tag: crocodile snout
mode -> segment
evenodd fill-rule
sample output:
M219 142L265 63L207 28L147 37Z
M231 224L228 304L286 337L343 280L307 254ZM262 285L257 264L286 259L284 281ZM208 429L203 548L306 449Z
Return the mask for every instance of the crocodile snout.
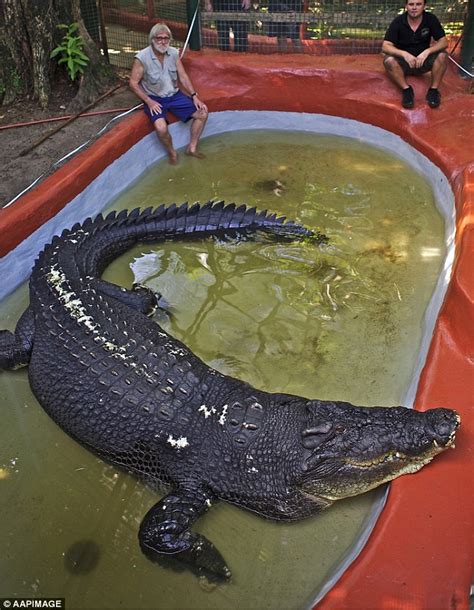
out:
M444 447L449 446L453 443L456 430L460 425L460 417L454 410L440 408L438 409L434 409L428 412L430 429L434 441L440 446Z

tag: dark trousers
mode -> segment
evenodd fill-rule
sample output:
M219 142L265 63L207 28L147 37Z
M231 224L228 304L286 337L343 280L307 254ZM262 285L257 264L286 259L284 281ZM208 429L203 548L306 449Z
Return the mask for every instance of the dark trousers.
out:
M220 50L226 51L230 50L230 41L229 39L230 29L232 29L234 36L234 51L239 52L246 52L248 49L248 22L230 21L217 21L216 24L218 36L218 46ZM229 12L239 12L243 11L241 4L241 0L214 0L213 5L214 11Z

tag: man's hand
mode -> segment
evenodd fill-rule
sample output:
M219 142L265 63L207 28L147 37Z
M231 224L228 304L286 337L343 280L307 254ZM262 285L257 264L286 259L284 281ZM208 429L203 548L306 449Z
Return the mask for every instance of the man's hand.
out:
M205 0L204 5L204 7L205 11L209 12L213 11L213 7L211 1L209 0Z
M241 5L244 10L248 10L250 8L251 4L251 0L242 0Z
M427 49L422 52L416 57L416 68L421 68L423 64L430 54L429 49Z
M146 102L148 107L149 108L152 115L162 113L162 107L159 103L154 100L150 100L150 102Z
M403 57L410 67L410 68L414 68L417 67L417 57L407 52L406 51L403 55Z
M192 97L193 101L193 102L197 110L205 110L207 113L207 107L205 103L201 101L197 95L196 95Z

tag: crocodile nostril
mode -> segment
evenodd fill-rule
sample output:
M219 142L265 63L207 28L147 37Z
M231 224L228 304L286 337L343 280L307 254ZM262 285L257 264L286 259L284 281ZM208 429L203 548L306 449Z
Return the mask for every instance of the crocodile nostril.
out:
M436 432L441 436L449 436L453 430L453 426L446 422L441 422L436 425Z
M434 423L433 430L437 441L442 443L443 445L447 443L451 438L456 428L456 426L451 423L447 421L442 421Z

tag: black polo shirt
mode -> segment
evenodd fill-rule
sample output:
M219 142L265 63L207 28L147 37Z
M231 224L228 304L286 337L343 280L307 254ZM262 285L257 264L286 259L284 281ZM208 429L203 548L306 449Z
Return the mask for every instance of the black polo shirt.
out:
M422 15L422 21L416 31L413 31L408 23L408 16L407 11L393 20L386 32L384 39L392 43L399 49L406 51L415 56L419 54L430 46L431 38L438 40L445 36L445 32L438 19L434 14L424 11Z

